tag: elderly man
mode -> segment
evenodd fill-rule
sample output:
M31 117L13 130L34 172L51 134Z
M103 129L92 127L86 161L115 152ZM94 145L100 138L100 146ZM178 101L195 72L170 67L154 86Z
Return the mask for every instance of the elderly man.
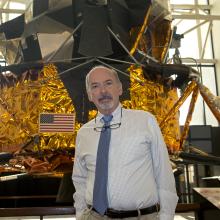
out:
M97 116L92 120L82 126L77 135L76 146L76 152L72 178L76 191L74 195L76 214L77 219L112 219L121 218L155 220L153 219L170 220L174 218L175 210L178 199L176 192L174 178L170 164L167 150L161 132L154 116L147 112L139 110L130 110L122 108L119 98L122 93L122 85L115 71L104 66L96 66L87 74L86 81L86 86L89 100L95 104L98 110Z

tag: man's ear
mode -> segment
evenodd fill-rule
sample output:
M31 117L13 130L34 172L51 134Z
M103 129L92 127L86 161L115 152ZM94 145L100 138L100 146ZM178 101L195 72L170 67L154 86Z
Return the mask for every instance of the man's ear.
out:
M120 82L119 87L119 96L121 96L123 92L122 84Z
M87 93L89 101L93 102L92 101L92 96L90 92Z

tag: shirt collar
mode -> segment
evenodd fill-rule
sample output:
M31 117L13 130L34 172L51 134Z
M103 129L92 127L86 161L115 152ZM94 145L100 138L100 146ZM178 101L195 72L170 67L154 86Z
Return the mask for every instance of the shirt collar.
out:
M121 110L122 106L120 102L118 106L114 111L115 112L112 112L113 117L112 122L117 123L119 120L120 122L121 114ZM99 122L103 123L102 117L105 116L101 113L99 111L96 117L97 122Z

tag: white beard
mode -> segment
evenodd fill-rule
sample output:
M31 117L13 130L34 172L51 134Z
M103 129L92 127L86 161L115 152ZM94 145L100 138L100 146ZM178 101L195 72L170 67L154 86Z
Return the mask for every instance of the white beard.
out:
M113 102L108 102L110 103L103 103L99 104L99 107L103 110L107 110L112 109L114 105Z

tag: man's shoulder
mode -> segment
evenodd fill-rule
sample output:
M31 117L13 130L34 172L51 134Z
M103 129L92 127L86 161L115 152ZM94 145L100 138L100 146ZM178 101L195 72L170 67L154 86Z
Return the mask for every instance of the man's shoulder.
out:
M89 121L82 125L78 131L79 132L81 132L85 130L86 129L90 128L94 128L94 123L95 119L93 119Z
M129 116L134 117L134 116L142 118L155 118L155 116L151 113L150 112L138 109L124 109L126 115L127 114Z

